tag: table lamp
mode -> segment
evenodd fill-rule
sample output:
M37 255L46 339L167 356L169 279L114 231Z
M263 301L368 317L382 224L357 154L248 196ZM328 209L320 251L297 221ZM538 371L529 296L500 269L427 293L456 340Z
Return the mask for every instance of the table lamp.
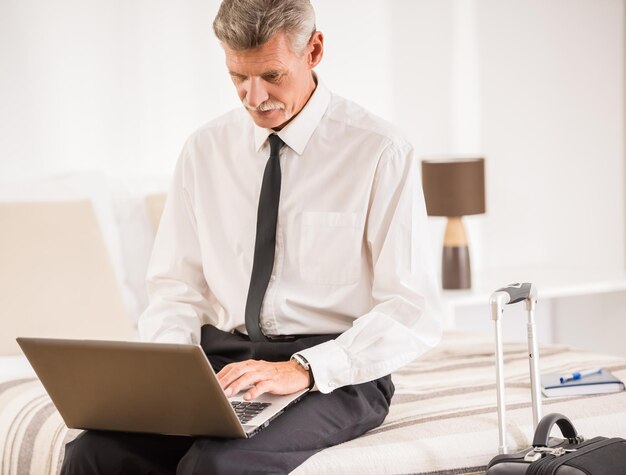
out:
M467 238L463 224L462 217L468 215L480 214L485 213L484 158L464 158L462 159L422 160L422 182L428 216L442 216L447 217L447 224L444 237L442 259L442 285L444 289L471 289L471 276L470 259Z

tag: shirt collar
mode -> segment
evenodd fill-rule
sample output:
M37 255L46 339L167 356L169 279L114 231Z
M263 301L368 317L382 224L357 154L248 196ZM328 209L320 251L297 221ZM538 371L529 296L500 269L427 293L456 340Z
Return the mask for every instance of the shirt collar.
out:
M276 132L271 129L261 128L254 123L255 151L260 151L268 136L275 132L283 141L287 145L299 155L302 155L314 131L317 127L330 102L330 92L318 79L316 88L302 110L281 131Z

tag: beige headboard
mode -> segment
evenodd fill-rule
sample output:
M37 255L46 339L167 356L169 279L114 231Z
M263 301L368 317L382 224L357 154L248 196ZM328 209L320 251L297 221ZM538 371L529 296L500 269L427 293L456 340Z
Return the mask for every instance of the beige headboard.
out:
M159 193L157 194L152 194L145 197L145 201L148 212L149 218L154 231L156 234L160 221L161 215L163 211L166 199L166 193Z
M70 338L133 339L133 328L122 301L119 288L90 201L73 201L69 202L22 202L0 203L0 355L21 354L15 340L16 336L40 336Z

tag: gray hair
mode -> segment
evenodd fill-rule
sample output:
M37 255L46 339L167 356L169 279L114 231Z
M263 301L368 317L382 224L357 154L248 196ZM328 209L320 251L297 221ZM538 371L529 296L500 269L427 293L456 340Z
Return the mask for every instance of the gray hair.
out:
M291 41L291 48L296 55L303 53L312 35L315 31L315 13L309 0L223 0L213 23L213 29L218 39L232 50L240 51L254 49L263 45L277 33L281 32L287 34Z

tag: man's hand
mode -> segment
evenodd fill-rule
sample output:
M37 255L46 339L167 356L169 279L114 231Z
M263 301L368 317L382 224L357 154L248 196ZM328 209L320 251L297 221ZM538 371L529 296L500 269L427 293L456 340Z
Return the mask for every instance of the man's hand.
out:
M266 392L281 395L285 395L293 393L308 387L310 383L310 376L307 370L294 361L280 362L269 362L261 360L249 360L241 362L228 364L216 375L227 397L234 395L248 386L252 386L243 397L247 400L253 399Z

